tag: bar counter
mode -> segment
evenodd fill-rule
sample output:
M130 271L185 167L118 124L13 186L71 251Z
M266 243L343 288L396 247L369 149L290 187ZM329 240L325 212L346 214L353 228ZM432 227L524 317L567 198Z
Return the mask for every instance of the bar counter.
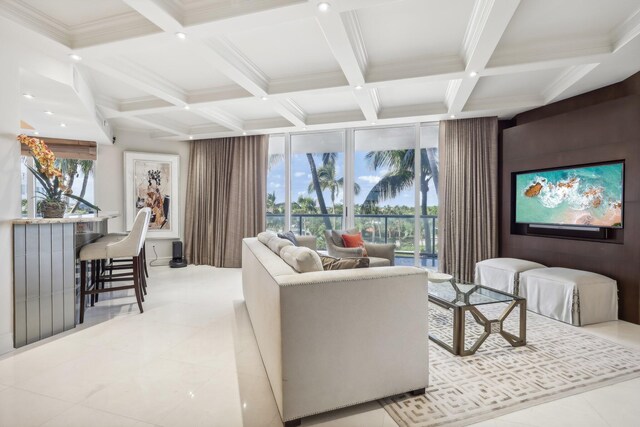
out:
M61 218L21 218L13 221L14 244L14 348L29 344L76 327L79 299L78 253L83 246L96 240L108 232L108 220L120 216L114 212L100 212L99 215L80 215Z

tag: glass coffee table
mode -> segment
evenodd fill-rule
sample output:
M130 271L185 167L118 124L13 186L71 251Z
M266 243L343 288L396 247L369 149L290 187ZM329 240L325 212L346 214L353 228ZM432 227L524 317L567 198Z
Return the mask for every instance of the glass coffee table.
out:
M432 333L430 328L429 338L442 347L456 355L465 356L474 354L490 334L499 334L510 344L514 347L526 345L526 299L521 297L480 285L459 281L438 273L436 281L429 279L428 288L429 302L451 312L453 319L451 327L453 328L452 345L447 344L444 340ZM483 328L478 337L469 349L465 349L465 337L467 330L466 313L470 313L474 321ZM518 335L508 332L504 328L504 323L517 306L519 308ZM496 318L489 318L477 308L481 306L502 303L504 309L500 311Z

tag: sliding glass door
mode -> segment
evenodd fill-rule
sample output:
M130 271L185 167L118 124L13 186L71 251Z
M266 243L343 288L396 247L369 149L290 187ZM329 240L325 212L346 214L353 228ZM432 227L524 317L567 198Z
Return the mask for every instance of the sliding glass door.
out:
M269 147L269 172L267 182L267 229L275 231L290 230L298 234L316 236L319 250L326 249L324 230L358 228L367 242L396 244L396 265L437 266L437 239L438 123L355 129L271 136Z

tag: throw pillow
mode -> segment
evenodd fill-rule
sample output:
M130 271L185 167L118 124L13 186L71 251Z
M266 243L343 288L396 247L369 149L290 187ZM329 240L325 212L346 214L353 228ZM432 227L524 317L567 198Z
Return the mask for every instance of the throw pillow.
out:
M291 245L283 247L280 253L280 257L295 270L300 273L323 271L323 266L319 255L314 251L305 247L298 247Z
M363 239L361 233L358 232L357 234L343 234L342 236L344 247L349 248L363 248L363 256L367 258L367 253Z
M294 246L299 246L299 244L294 233L292 231L288 231L283 233L278 233L277 235L279 238L286 239L292 242Z
M354 234L359 232L360 231L356 228L352 228L354 229L344 230L331 230L331 239L334 245L338 247L345 247L343 242L342 235L345 234Z
M329 256L321 255L320 256L324 270L339 270L359 268L368 268L370 263L369 258L337 258Z

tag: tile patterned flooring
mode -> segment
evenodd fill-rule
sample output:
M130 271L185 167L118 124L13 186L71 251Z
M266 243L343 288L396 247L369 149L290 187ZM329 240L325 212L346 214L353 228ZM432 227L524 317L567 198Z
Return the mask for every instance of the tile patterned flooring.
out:
M72 331L0 357L0 426L58 426L62 427L85 426L225 426L281 426L275 402L264 370L242 298L240 270L190 266L174 270L164 267L151 268L150 288L143 315L139 315L132 296L101 301L96 307L88 309L86 323ZM640 378L540 405L477 424L484 427L527 426L635 426L640 415L637 397L640 393ZM375 401L303 420L303 426L346 427L392 427L397 425ZM622 322L611 322L583 328L588 331L626 345L640 349L640 326Z

